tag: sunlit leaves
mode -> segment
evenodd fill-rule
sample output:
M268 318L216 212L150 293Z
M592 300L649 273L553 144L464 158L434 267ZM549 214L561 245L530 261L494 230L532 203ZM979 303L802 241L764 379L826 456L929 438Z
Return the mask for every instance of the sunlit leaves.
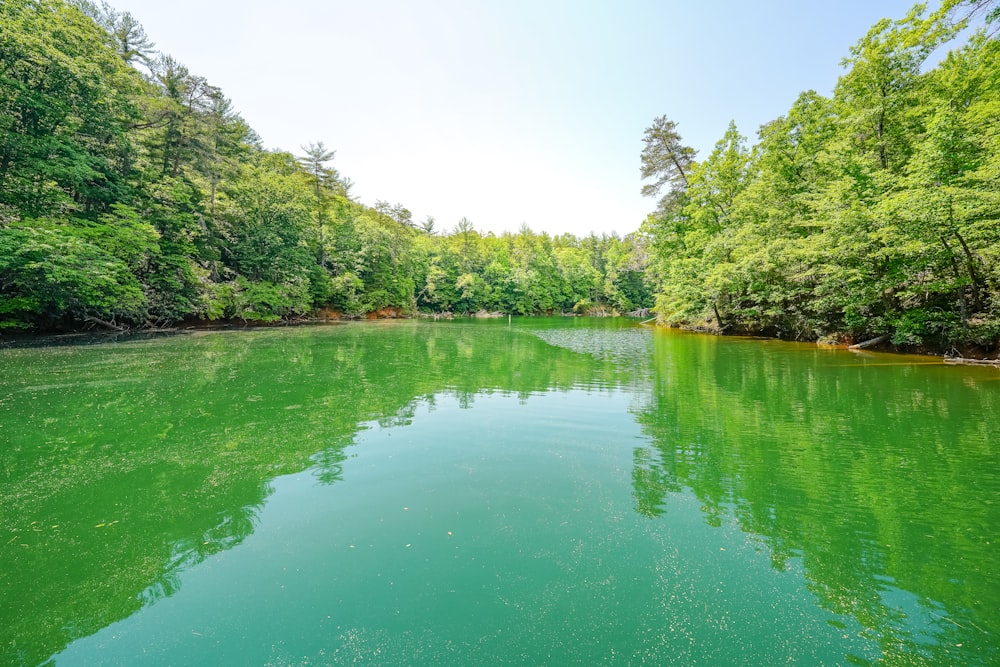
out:
M732 127L709 158L686 169L682 188L674 187L645 225L653 240L654 266L659 287L657 306L660 318L670 323L767 332L801 339L893 333L896 343L949 345L961 341L995 343L998 319L998 215L1000 76L997 41L977 33L932 69L923 69L929 54L956 34L957 26L947 19L956 2L928 16L918 7L900 21L879 21L852 49L832 100L811 92L802 94L787 115L763 126L751 155L744 153Z

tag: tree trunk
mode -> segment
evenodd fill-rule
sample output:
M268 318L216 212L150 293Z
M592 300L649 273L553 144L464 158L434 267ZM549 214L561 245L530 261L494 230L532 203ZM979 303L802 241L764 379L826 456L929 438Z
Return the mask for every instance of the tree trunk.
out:
M953 233L963 249L963 254L965 255L966 265L973 288L973 298L977 311L982 310L982 302L981 297L982 285L982 281L976 269L976 260L966 242L956 228Z
M883 335L872 339L868 340L861 343L855 344L848 346L848 349L862 349L873 346L885 341L891 337L888 335Z
M85 317L85 321L86 321L95 323L111 330L123 332L127 330L125 327L122 327L115 324L92 316Z
M956 281L960 280L961 272L954 254L951 249L944 236L939 236L939 239L947 251L949 259L952 265L952 270L955 276ZM967 321L967 306L964 287L959 289L960 309L960 313L962 322L963 330L967 330L968 326Z

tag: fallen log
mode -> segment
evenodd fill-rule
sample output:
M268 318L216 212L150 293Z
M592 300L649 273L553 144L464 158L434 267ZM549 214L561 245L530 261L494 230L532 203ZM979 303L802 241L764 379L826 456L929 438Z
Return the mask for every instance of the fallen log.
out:
M110 330L121 332L127 331L127 328L118 325L92 316L84 317L84 321L89 322L95 323Z
M995 366L1000 367L1000 359L975 359L956 357L944 357L944 363L948 364L952 364L988 366Z
M848 346L848 349L853 350L858 349L862 349L876 345L889 339L891 335L884 335L856 344Z

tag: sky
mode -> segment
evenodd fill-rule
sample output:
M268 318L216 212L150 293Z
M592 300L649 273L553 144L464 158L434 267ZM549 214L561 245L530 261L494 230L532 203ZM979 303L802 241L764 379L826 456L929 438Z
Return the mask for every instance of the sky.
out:
M641 196L640 157L644 129L660 114L676 121L684 142L706 157L732 120L753 143L759 126L784 114L802 90L831 94L850 48L880 17L901 18L913 4L908 0L686 0L248 0L111 0L110 5L139 19L155 46L220 88L268 147L303 154L302 146L320 141L337 153L332 165L354 182L353 196L369 206L380 200L407 207L417 222L433 215L438 230L449 230L464 216L483 232L517 231L524 223L536 232L585 234L635 231L656 203Z

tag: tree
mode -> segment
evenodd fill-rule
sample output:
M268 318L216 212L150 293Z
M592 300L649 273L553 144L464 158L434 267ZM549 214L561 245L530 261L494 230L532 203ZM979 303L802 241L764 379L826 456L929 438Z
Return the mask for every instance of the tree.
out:
M695 224L699 224L716 233L729 225L736 199L747 186L750 160L745 138L738 132L735 123L731 121L724 136L715 146L708 159L692 168L690 177L687 181L689 200L687 204L688 216Z
M100 28L76 8L54 0L12 0L0 4L0 131L0 204L9 205L28 218L79 211L93 215L104 211L117 198L125 195L128 160L132 147L127 131L137 112L132 100L140 84L139 76L111 51Z
M841 108L840 112L852 133L851 141L859 151L876 157L878 167L883 170L898 169L908 159L917 116L912 112L918 103L922 84L921 67L928 57L941 43L954 35L955 27L947 20L945 11L940 10L927 18L923 17L924 5L918 5L903 19L898 21L880 20L850 50L851 55L841 64L849 69L838 81L835 98Z
M428 214L423 221L419 224L420 229L429 235L433 235L435 229L436 221L434 217Z
M77 0L73 3L78 6L82 12L92 19L105 30L119 56L128 64L132 64L137 61L147 64L151 62L154 51L155 44L150 40L143 27L129 12L118 12L104 0L99 5L89 0Z
M643 196L653 197L659 194L664 186L669 186L669 192L684 190L688 184L688 175L696 154L695 149L682 145L680 134L676 131L677 123L664 116L655 118L652 125L645 130L643 141L645 145L641 154L641 175L643 180L655 178L653 183L644 185L642 189Z
M118 52L125 62L131 64L136 60L148 64L151 60L155 44L148 38L142 25L128 12L117 14L114 26L110 32L115 41Z
M298 159L311 176L316 203L315 211L319 242L318 261L321 267L326 265L324 226L326 211L327 192L338 180L336 170L326 167L326 163L333 160L335 156L335 151L327 151L323 142L319 142L302 147L305 155Z
M66 319L72 322L97 322L112 326L118 317L134 321L143 317L146 300L140 284L126 263L100 248L73 228L50 221L32 221L0 230L0 329L7 327L26 328L36 324L54 324Z
M229 260L237 275L230 314L244 319L263 320L305 314L312 306L313 261L306 248L311 208L311 195L306 175L298 169L294 156L286 153L265 153L257 157L256 164L244 165L238 177L225 185L222 191L226 198L220 212L230 239Z
M1000 2L996 0L947 0L943 3L942 10L947 12L954 22L961 27L967 27L969 23L981 16L988 27L983 34L990 37L996 36L997 32L1000 28ZM995 28L993 24L998 24Z
M163 128L153 149L160 153L162 169L162 174L177 177L183 168L193 165L197 157L209 150L208 139L204 131L205 124L211 116L214 102L221 94L218 88L209 85L205 78L191 74L187 68L169 55L161 55L152 66L154 79L161 91L158 120L153 123Z

